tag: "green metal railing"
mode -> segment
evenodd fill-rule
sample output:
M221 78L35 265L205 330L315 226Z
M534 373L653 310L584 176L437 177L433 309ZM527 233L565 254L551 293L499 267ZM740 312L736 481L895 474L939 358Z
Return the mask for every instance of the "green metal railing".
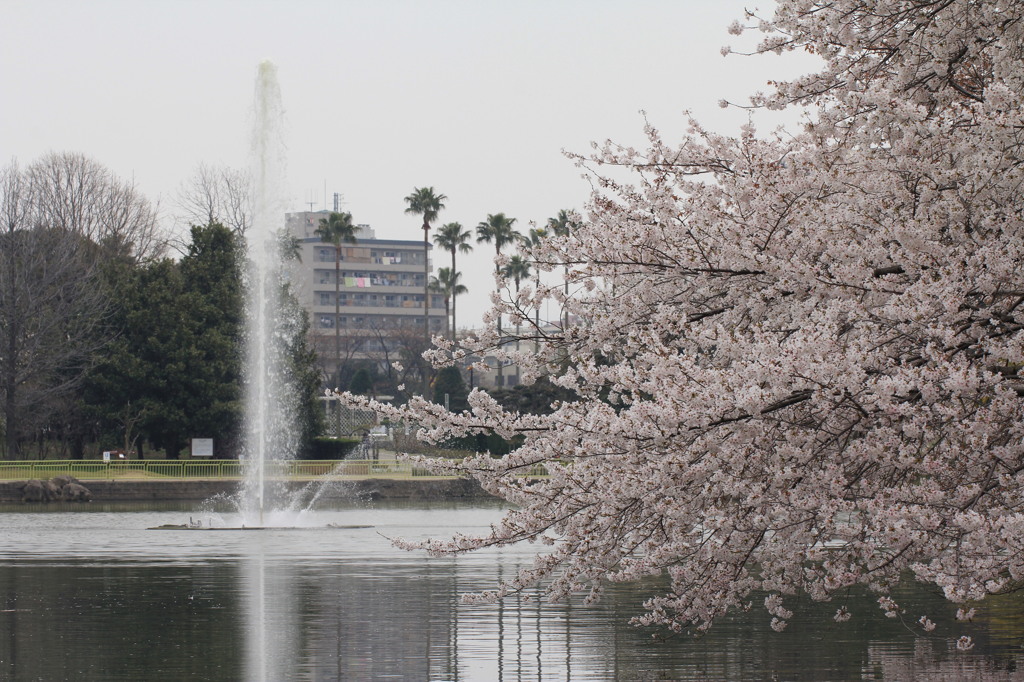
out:
M0 480L48 479L56 476L67 475L83 480L238 479L245 475L245 463L237 460L117 460L111 461L89 460L0 461ZM272 479L305 479L325 476L340 478L416 478L420 477L451 478L455 476L440 476L412 463L395 459L330 461L322 460L302 460L266 463L265 476Z
M0 480L47 479L68 474L80 480L159 480L182 479L242 479L245 475L245 463L238 460L194 460L52 460L0 462ZM411 462L391 458L371 460L300 460L267 462L265 476L270 479L302 480L323 477L342 479L375 478L405 479L410 478L458 478L453 475L437 474ZM547 477L548 473L544 466L537 464L519 474L531 478Z

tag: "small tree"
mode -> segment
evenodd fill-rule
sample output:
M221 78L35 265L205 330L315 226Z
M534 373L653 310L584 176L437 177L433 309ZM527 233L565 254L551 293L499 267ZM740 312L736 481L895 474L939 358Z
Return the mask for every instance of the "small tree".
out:
M452 366L443 368L439 371L434 381L433 400L437 404L446 406L451 412L461 412L467 408L467 390L460 371L457 367Z
M373 381L370 374L365 367L360 367L353 376L349 386L348 391L354 394L361 395L370 395L373 391Z

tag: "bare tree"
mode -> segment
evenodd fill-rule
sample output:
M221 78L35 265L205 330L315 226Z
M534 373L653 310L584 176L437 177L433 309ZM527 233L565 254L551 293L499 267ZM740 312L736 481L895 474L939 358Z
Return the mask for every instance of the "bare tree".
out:
M376 352L381 361L389 384L396 387L406 385L425 394L435 373L432 366L422 357L423 353L431 348L431 344L423 338L422 331L417 326L396 321L392 324L374 326L374 332L378 341ZM401 369L396 369L396 361Z
M108 169L79 153L51 153L22 170L15 162L0 171L0 404L2 408L6 457L18 456L19 443L32 433L53 432L52 417L59 412L70 419L70 396L109 334L104 327L111 300L100 273L104 263L116 259L137 262L158 256L164 247L154 208L132 183L119 180Z
M361 351L363 338L349 335L340 335L340 342L336 339L333 329L313 328L310 333L308 338L310 346L320 359L319 364L321 370L329 388L338 388L337 384L341 373L354 359ZM336 358L336 362L327 363L324 358ZM319 322L314 315L314 326ZM324 333L330 330L330 334Z
M76 234L101 246L110 254L142 261L161 254L165 246L159 227L155 209L133 184L116 178L107 168L80 153L50 153L26 169L27 182L31 185L31 209L33 226L58 230Z
M3 407L5 453L8 458L17 457L20 440L42 424L54 411L61 397L79 382L92 354L103 342L100 331L108 299L99 281L99 246L81 233L38 224L39 200L48 201L45 190L35 183L31 172L22 172L14 164L0 171L0 343L0 397Z
M179 189L175 203L179 212L175 217L177 222L185 226L220 223L240 235L244 235L252 220L252 183L250 175L244 171L225 167L218 168L205 164L200 164L191 178L183 183Z

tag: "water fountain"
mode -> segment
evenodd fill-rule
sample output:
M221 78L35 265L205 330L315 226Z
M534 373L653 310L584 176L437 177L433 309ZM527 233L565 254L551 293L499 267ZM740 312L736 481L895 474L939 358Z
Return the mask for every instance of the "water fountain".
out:
M247 235L250 265L248 287L246 431L246 479L242 492L242 525L261 527L266 523L267 497L266 475L268 459L291 459L295 453L294 415L295 391L285 372L280 339L281 256L278 234L281 217L284 213L281 198L285 175L285 162L283 128L283 110L275 66L267 60L259 64L255 94L251 170L253 197L253 219Z
M275 64L265 60L258 67L254 101L251 144L252 220L246 234L248 253L246 318L248 322L245 360L246 398L244 461L245 480L236 498L239 522L193 522L161 528L185 530L256 530L268 528L280 529L313 525L307 513L319 494L306 501L308 489L291 495L280 482L270 486L269 464L294 459L299 443L297 420L299 394L289 372L288 340L296 324L287 318L282 300L284 283L281 224L284 215L285 157L283 108Z

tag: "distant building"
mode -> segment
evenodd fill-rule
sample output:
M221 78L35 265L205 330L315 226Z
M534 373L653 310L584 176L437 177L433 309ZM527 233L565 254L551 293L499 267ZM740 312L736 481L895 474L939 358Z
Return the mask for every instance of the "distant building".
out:
M396 350L403 341L424 339L424 258L429 263L429 244L426 254L422 240L378 240L369 225L358 225L357 244L343 244L341 249L340 286L336 296L335 248L315 235L321 219L329 217L329 211L287 213L285 222L289 230L301 243L301 260L294 263L291 278L293 290L300 303L310 314L313 339L321 367L330 376L346 363L359 360L390 362L398 359ZM428 314L430 334L445 333L446 320L443 295L431 293Z

